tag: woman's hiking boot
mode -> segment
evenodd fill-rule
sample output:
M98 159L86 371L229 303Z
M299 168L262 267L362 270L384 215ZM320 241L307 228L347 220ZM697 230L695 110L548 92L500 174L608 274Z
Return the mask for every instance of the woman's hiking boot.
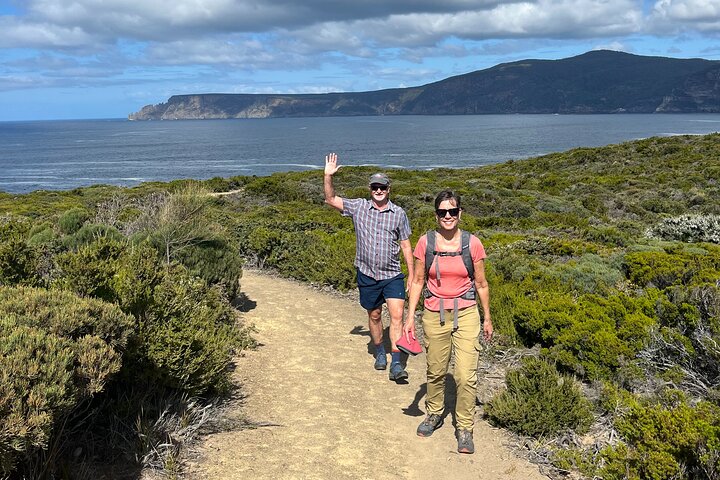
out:
M377 370L385 370L387 367L387 358L385 353L384 351L381 353L376 354L375 360L374 367Z
M393 362L390 367L389 375L389 379L393 381L397 381L407 379L409 375L400 362Z
M423 437L427 437L431 436L434 431L442 426L443 422L443 419L441 415L433 414L428 414L421 424L417 427L417 435Z
M458 453L474 454L474 445L472 431L468 430L460 429L457 431L458 449Z

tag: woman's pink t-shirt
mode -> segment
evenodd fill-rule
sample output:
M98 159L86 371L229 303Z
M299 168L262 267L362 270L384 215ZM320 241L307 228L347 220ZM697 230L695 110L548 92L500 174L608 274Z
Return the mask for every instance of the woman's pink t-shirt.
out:
M426 277L427 288L434 294L424 300L424 307L431 311L440 311L440 298L447 299L454 299L464 294L470 287L472 283L469 277L461 255L451 256L440 256L436 255ZM472 235L470 242L470 252L473 263L486 258L486 253L482 244L478 238ZM424 261L427 243L427 236L423 235L419 240L414 251L414 257ZM476 301L458 298L458 308L465 308L476 304ZM444 309L453 309L453 302L444 302ZM439 261L440 279L439 282L436 275L436 265ZM436 251L437 249L437 238L436 240Z

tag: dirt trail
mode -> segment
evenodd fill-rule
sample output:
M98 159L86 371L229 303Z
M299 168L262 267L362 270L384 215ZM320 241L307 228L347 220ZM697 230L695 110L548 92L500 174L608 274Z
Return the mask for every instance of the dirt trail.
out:
M401 385L389 381L387 371L374 371L368 348L367 318L360 306L351 300L323 293L306 286L253 271L245 271L241 288L255 306L244 315L247 321L256 325L260 347L239 357L234 375L245 397L239 407L247 420L263 426L208 435L196 448L186 470L187 479L430 479L441 478L464 479L546 479L534 465L515 456L504 444L508 440L505 433L480 420L476 423L474 436L476 448L474 456L457 454L451 415L446 417L444 426L428 438L419 438L414 431L424 415L425 359L423 354L408 359L409 383Z

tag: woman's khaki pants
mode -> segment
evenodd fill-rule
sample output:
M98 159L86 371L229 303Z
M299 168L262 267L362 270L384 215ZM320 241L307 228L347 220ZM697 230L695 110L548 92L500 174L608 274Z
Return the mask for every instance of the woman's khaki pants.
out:
M477 369L479 353L480 316L476 305L458 311L458 328L453 331L453 310L445 312L445 324L441 326L439 313L425 310L422 321L427 362L427 388L426 407L427 413L441 415L444 409L445 395L445 380L451 355L451 347L455 352L455 358L453 375L455 380L457 395L455 411L457 428L472 431L474 423L477 381Z

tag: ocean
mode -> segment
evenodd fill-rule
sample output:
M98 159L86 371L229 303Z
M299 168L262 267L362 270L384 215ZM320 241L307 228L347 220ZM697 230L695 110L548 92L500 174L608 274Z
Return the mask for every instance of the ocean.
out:
M188 178L203 179L241 175L266 175L282 171L322 169L326 152L338 152L340 163L346 165L373 165L381 168L428 169L443 167L453 168L484 165L529 157L581 147L594 147L654 136L685 134L703 134L720 131L720 114L628 114L624 115L511 115L294 118L133 122L122 119L15 122L0 122L0 192L24 193L36 190L62 190L97 184L130 186L149 181L165 181Z

